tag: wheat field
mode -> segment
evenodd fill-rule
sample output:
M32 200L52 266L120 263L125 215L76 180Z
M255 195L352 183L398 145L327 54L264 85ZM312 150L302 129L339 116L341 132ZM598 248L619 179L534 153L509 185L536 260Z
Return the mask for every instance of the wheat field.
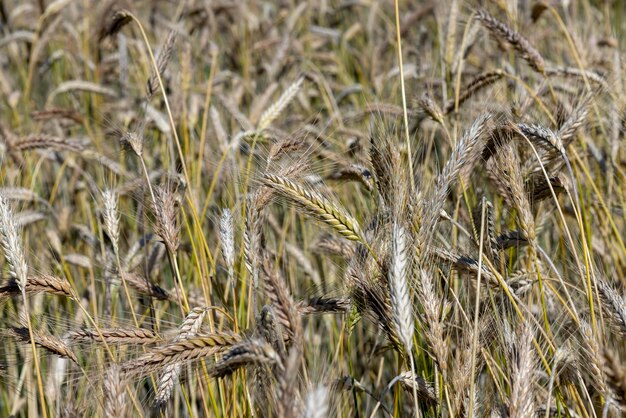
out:
M626 1L595 0L307 0L303 1L165 0L6 0L0 8L0 416L27 417L511 417L615 418L626 415L626 53Z

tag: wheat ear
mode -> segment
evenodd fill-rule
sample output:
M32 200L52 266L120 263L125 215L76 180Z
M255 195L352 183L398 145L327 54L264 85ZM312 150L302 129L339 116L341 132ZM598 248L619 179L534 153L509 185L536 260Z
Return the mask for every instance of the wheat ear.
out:
M400 340L407 355L410 355L413 344L414 325L413 324L413 312L408 282L411 249L407 232L404 228L398 221L394 221L391 233L391 265L389 271L389 283L394 325Z
M532 45L527 39L502 22L501 22L482 9L476 13L476 17L489 31L494 37L503 39L512 46L533 69L539 73L543 74L545 70L545 62L541 55Z
M162 407L170 398L181 371L181 363L175 363L166 366L158 381L157 388L158 388L155 399L155 403ZM178 335L173 341L174 342L190 338L196 335L206 314L206 308L195 308L190 311L180 327Z
M303 418L324 418L328 417L329 409L329 395L328 388L324 386L321 386L309 392L306 397L304 411L302 415Z
M205 358L221 352L227 349L231 346L241 341L241 337L237 335L228 333L215 333L213 334L204 334L191 338L173 342L156 348L142 355L136 359L130 360L121 365L121 371L126 374L131 375L141 375L164 367L168 365Z
M349 215L337 204L327 199L316 191L307 188L285 177L272 174L266 174L263 179L264 184L273 189L280 195L286 198L322 222L328 225L347 239L364 243L366 242L360 227L357 221Z
M271 105L260 117L257 126L258 131L261 131L269 127L271 124L282 112L289 104L297 94L302 86L304 80L303 78L299 78L286 89L276 102Z

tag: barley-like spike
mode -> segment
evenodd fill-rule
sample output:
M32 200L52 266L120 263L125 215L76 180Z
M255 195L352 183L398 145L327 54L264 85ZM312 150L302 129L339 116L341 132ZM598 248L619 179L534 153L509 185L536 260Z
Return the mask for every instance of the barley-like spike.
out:
M521 172L520 159L517 151L510 142L508 142L500 147L500 151L495 157L495 170L498 182L502 185L501 190L506 194L503 196L516 210L518 219L521 229L524 233L526 238L531 245L534 245L534 240L536 235L534 218L525 188Z
M137 292L142 294L151 296L158 300L168 300L177 301L175 297L166 290L155 284L146 280L147 279L135 273L122 273L121 275L128 285Z
M438 176L436 185L424 202L422 211L424 214L417 236L416 244L419 246L420 256L425 256L424 251L432 235L451 187L456 181L460 177L465 180L473 167L478 161L483 150L484 144L484 133L488 123L491 119L491 115L486 114L478 117L464 134L460 141L450 156L445 166L442 171Z
M358 164L350 164L348 165L342 165L334 172L327 177L329 180L350 181L357 181L366 187L368 191L372 191L374 187L372 176L372 174L368 168Z
M7 200L15 200L32 202L36 202L43 205L48 209L52 209L50 205L47 200L41 197L36 193L32 190L20 187L2 187L0 190L0 194Z
M131 15L127 12L123 10L118 10L111 16L106 19L106 23L101 26L98 36L98 41L101 41L108 37L112 37L118 33L123 27L132 21Z
M264 281L266 294L271 301L275 312L288 337L300 345L301 332L302 333L300 320L297 314L297 311L286 282L281 273L276 271L272 263L267 258L263 261L262 266L265 277Z
M572 67L545 67L545 74L548 76L559 76L581 78L586 78L595 83L605 88L607 87L607 83L606 78L594 71L586 70L582 70L578 68Z
M560 128L558 134L562 142L564 147L571 143L574 138L574 136L578 129L583 126L587 118L590 104L592 96L590 95L583 98L580 103L569 116Z
M484 205L486 227L485 231L487 235L484 243L486 251L495 263L495 265L499 265L499 253L497 247L497 239L493 211L493 205L487 200L483 198L472 212L473 239L476 245L480 247L480 235L481 225L479 225L483 210Z
M143 153L144 137L142 133L133 131L128 131L123 134L119 139L120 143L123 148L133 151L138 157L141 157ZM141 182L143 185L143 180Z
M550 149L553 148L563 155L565 155L565 150L559 136L551 130L536 124L530 124L518 123L517 126L521 133L529 139L544 148Z
M287 357L283 361L277 373L278 379L276 391L278 400L276 410L277 416L286 417L295 417L301 409L300 400L300 389L297 383L297 378L299 369L302 362L302 348L297 346L292 346Z
M428 250L428 255L438 259L440 262L449 263L460 272L470 273L476 277L478 273L478 261L471 257L458 254L448 250L434 247L430 247ZM493 283L497 283L497 281L493 274L492 274L483 263L481 276L489 282Z
M397 202L400 193L398 193L397 186L402 184L404 180L410 180L406 178L406 172L402 169L403 165L396 138L396 132L394 127L375 123L370 134L370 143L369 156L376 178L376 186L383 201L389 208L396 207L405 202Z
M257 318L257 325L254 334L255 338L257 336L262 339L271 344L274 349L278 354L280 358L285 358L286 354L285 340L281 327L278 322L275 313L271 306L265 305L261 310Z
M508 231L501 234L496 238L496 245L499 250L503 251L513 247L520 247L528 245L528 241L521 230L515 230L513 231Z
M445 124L444 123L443 116L443 112L434 100L427 94L423 94L418 101L419 106L434 120L441 125Z
M436 292L433 281L429 273L420 268L418 272L417 291L420 299L424 308L424 316L429 326L425 328L425 336L433 352L435 361L442 373L445 379L448 377L449 371L447 360L448 344L444 335L444 324L440 318L441 312L445 311L446 307L445 302L441 301Z
M581 321L579 331L582 338L582 343L580 347L579 360L583 362L591 384L604 396L610 396L609 389L607 383L607 377L604 372L601 349L600 344L593 332L591 325L585 321Z
M262 213L264 206L263 202L267 193L262 189L256 191L252 197L248 198L247 210L245 223L244 240L244 261L247 269L251 276L255 292L255 296L259 286L260 255L263 242L262 217Z
M44 220L48 217L45 213L38 211L27 210L15 214L15 221L18 226L22 228L40 221Z
M349 259L353 257L355 253L355 244L342 238L327 235L321 237L315 244L311 251L339 256L345 259Z
M43 134L36 134L21 138L17 141L11 144L11 149L18 151L25 151L39 149L51 149L61 151L70 151L79 152L85 149L84 145L76 141Z
M399 375L400 380L399 381L407 390L412 391L415 386L419 399L429 404L438 404L438 399L434 387L420 376L414 376L411 371L405 371Z

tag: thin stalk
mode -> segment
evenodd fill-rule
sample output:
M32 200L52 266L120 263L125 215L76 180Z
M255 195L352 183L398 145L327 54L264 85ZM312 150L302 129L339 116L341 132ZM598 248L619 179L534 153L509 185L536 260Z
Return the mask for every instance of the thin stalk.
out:
M211 55L211 66L207 83L207 88L205 94L204 109L201 127L201 134L198 152L198 167L196 179L196 188L200 187L204 149L206 140L208 125L208 117L210 105L211 103L212 87L214 76L217 70L217 51L213 51Z
M170 107L159 70L158 65L155 58L147 36L141 23L135 15L129 11L125 11L132 20L137 24L149 54L152 66L159 84L160 91L161 91L171 127L177 149L179 155L180 163L182 167L186 183L190 184L188 172L177 131Z
M30 317L28 300L26 295L25 288L21 285L21 289L24 306L24 313L26 317L27 324L31 346L32 351L33 359L35 366L38 388L39 395L41 404L41 408L43 413L43 417L46 418L48 417L48 412L47 407L41 374L40 366L35 343Z
M415 181L413 171L412 153L410 139L408 123L408 119L405 88L403 67L403 63L401 43L400 21L399 18L399 0L395 0L395 16L396 30L398 49L398 58L400 74L400 78L402 101L404 124L407 148L409 171L411 185L411 189L415 190Z
M478 267L476 295L474 318L474 326L472 338L471 367L470 387L469 413L470 418L473 416L474 390L475 381L474 377L475 371L475 362L478 334L478 323L480 300L480 289L482 274L482 262L484 234L484 229L486 206L484 200L483 201L481 214L479 246Z

